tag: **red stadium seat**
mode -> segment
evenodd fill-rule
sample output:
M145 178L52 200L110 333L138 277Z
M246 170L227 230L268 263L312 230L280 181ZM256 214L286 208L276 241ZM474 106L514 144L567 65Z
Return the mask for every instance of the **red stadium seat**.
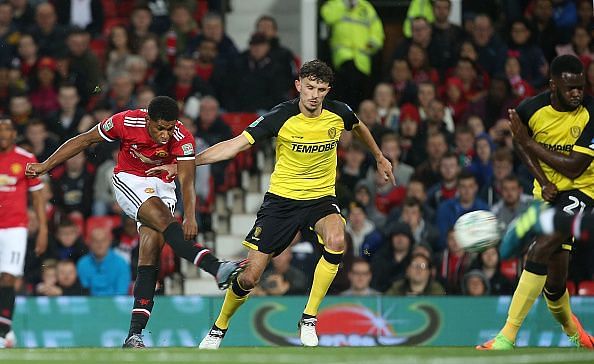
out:
M92 216L87 219L85 229L85 241L88 242L89 240L90 232L95 228L101 227L106 228L110 231L121 224L121 216Z
M594 281L593 281L587 280L589 281L581 281L578 286L578 294L582 296L594 296Z
M566 282L566 286L569 294L572 296L576 295L576 285L574 281L567 280L569 281Z
M507 278L512 281L516 281L518 277L518 260L516 259L512 259L508 260L505 260L501 262L501 273Z
M237 136L254 121L260 116L255 113L228 112L220 115L222 119L232 130L233 136Z

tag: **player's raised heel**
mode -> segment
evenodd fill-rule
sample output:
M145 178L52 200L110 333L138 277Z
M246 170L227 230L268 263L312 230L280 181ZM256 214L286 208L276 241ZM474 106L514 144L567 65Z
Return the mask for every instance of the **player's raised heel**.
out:
M477 345L476 348L478 350L486 350L484 351L493 350L510 350L514 349L514 343L512 342L503 335L500 332L496 337L480 345Z
M209 332L203 339L199 345L199 349L211 350L215 350L219 348L222 341L227 331L219 328L217 326L213 325Z
M317 318L305 318L300 320L298 324L300 335L300 339L303 346L310 347L317 347L319 343L318 338L316 331Z
M549 207L549 205L542 201L536 200L528 207L528 209L516 219L511 222L502 240L499 248L499 252L502 260L508 259L520 255L525 245L530 243L537 235L542 234L542 229L539 218L541 213Z
M227 261L222 262L218 270L216 275L216 279L219 289L224 290L228 288L235 277L246 268L248 264L248 259L242 260L237 262Z
M142 335L138 334L134 334L126 339L122 347L123 348L135 348L140 349L145 348L145 345L142 339Z

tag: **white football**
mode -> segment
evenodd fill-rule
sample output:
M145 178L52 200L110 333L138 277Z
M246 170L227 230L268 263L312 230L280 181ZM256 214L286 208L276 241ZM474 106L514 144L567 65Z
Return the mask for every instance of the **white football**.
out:
M454 232L456 240L461 248L469 252L479 252L497 244L500 238L497 218L492 212L485 210L477 210L465 214L459 217L454 226Z

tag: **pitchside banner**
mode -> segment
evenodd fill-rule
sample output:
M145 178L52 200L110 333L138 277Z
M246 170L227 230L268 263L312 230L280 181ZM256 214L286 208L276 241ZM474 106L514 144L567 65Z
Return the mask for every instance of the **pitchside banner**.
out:
M322 346L388 346L411 345L444 346L473 346L494 336L505 320L510 297L488 297L480 298L458 297L380 297L359 298L327 297L319 313L318 332ZM17 308L14 321L18 347L116 347L121 345L127 333L132 303L132 297L90 298L86 297L22 298L17 299ZM224 346L253 346L298 345L297 324L307 297L253 297L244 304L233 319L230 329L224 341ZM191 296L156 297L155 307L144 337L147 346L196 346L207 332L216 317L223 298ZM534 306L518 336L517 346L568 346L569 342L549 313L541 298ZM576 297L571 299L573 309L589 332L594 331L594 297Z

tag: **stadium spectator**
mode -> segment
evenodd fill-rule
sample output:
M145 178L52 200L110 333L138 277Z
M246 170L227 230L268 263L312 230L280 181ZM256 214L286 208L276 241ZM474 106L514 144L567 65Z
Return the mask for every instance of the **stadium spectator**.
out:
M46 129L46 124L38 119L31 119L25 129L24 136L31 146L31 151L38 160L44 160L54 152L58 145L54 138L50 137Z
M490 289L488 294L495 295L509 295L513 293L513 285L501 272L499 254L496 247L491 247L478 254L477 257L471 266L471 272L477 270L482 273L487 280L488 286Z
M457 118L461 117L465 108L462 107L464 102L472 102L487 94L488 78L483 74L476 61L466 57L460 57L457 62L452 77L446 80L446 86L455 86L457 90L461 90L462 94L459 100L453 98L452 95L445 95L452 100L449 102L457 106L454 110L454 117ZM446 93L450 93L452 90L446 89ZM462 105L458 105L458 103L462 103Z
M140 56L144 58L147 62L148 69L145 78L146 85L153 88L154 90L158 90L162 85L168 82L173 77L172 72L169 66L161 55L161 51L159 47L159 41L157 37L151 34L141 40L140 47L138 52Z
M447 234L447 244L446 249L443 250L439 258L440 264L438 271L438 277L446 289L447 294L460 294L461 283L465 274L468 270L472 262L472 255L461 249L455 237L453 229L450 229Z
M512 88L512 92L516 99L515 102L519 103L522 100L535 94L534 88L526 81L522 78L521 73L521 67L520 60L514 55L509 55L508 51L508 56L505 63L505 74Z
M135 90L136 95L138 99L138 91L145 88L146 76L148 69L148 65L145 59L137 55L133 54L126 57L125 62L123 66L124 71L130 74ZM151 95L152 97L148 98L148 102L155 95ZM147 99L144 104L148 105Z
M106 75L107 81L110 82L115 74L125 70L125 66L128 59L132 54L132 43L127 28L122 25L114 25L110 30L107 39L107 47L105 55Z
M7 1L0 3L0 44L5 54L0 55L0 59L4 61L14 56L16 47L20 36L18 26L13 20L13 6Z
M382 125L380 119L378 111L377 106L373 101L368 99L363 101L359 104L358 115L359 119L367 126L373 135L374 139L378 145L381 143L382 136L390 131L388 128Z
M43 261L41 271L41 282L36 285L35 290L35 294L39 296L58 296L62 293L60 288L57 284L57 261L53 259L47 259Z
M61 296L85 296L89 294L89 292L87 289L83 288L78 278L78 274L74 262L70 260L62 260L57 262L57 284L61 292Z
M493 152L492 159L492 178L488 180L481 188L478 195L488 206L494 206L501 198L502 184L504 179L513 173L513 154L507 149L501 148Z
M430 64L428 60L426 50L415 44L410 44L407 54L406 59L410 66L412 73L412 80L418 84L426 82L429 83L435 83L439 82L439 74Z
M421 128L421 121L418 109L412 104L408 103L401 106L400 121L400 137L401 161L415 168L422 162L425 156L424 153L424 148L426 136Z
M394 281L403 277L406 269L410 261L412 248L415 242L409 227L405 224L397 223L390 227L387 241L381 247L373 257L371 261L372 276L371 287L383 293L390 288Z
M91 116L86 113L80 102L81 100L77 88L74 84L66 82L60 85L58 91L58 102L60 106L59 110L51 114L45 119L48 131L57 137L59 144L74 136L82 130L84 126L93 123Z
M92 214L101 216L115 213L121 211L117 204L114 193L112 181L113 175L113 170L116 164L119 150L118 148L112 148L111 157L99 165L96 171L93 188L93 197Z
M104 19L103 6L101 0L89 0L84 2L73 0L55 0L53 3L56 7L58 23L65 27L74 26L85 30L94 37L101 35L104 23Z
M455 128L453 118L451 111L441 100L434 98L428 102L424 122L426 130L425 131L427 135L439 132L447 136L447 139L451 140L454 129Z
M340 293L341 296L375 296L381 293L370 287L372 275L370 264L364 259L360 257L356 257L353 261L352 265L348 273L349 283L350 281L350 287L346 290Z
M586 69L586 86L584 92L590 96L594 96L594 62L591 62Z
M217 59L218 50L215 41L208 39L203 39L198 45L193 55L196 60L196 75L212 87L218 98L225 98L224 92L226 92L226 73L228 66L224 61Z
M48 255L52 258L59 260L69 259L76 263L80 258L86 254L88 250L84 241L83 241L79 227L72 221L68 219L64 219L57 225L55 233L49 243Z
M384 46L384 31L382 23L371 3L366 0L328 0L322 6L320 10L321 19L331 28L330 46L332 50L332 61L336 74L336 81L334 85L336 98L352 106L357 105L363 100L371 96L372 86L371 82L372 64L372 56Z
M561 40L562 36L553 19L553 0L534 0L532 14L528 14L528 17L531 18L532 30L533 28L536 43L542 51L547 61L550 63L556 54L555 47L559 42Z
M128 34L130 38L130 42L132 49L135 53L138 53L142 42L147 37L154 34L151 33L153 22L153 15L150 8L146 5L136 5L132 11L130 19L130 23L128 29Z
M99 296L126 295L131 281L131 272L130 265L111 248L111 237L109 231L104 228L96 228L90 231L89 249L89 253L81 258L77 264L77 268L81 284L84 288L89 289L91 296Z
M233 136L231 128L220 118L219 105L217 99L211 96L205 96L201 101L200 106L200 110L198 118L196 122L196 131L195 135L203 139L209 147L223 141L229 139ZM215 186L221 186L225 184L226 179L225 174L225 170L229 162L223 161L211 165L211 172L214 179Z
M13 21L17 27L20 32L24 32L28 30L34 23L35 12L33 6L32 2L25 0L11 0L10 3L13 8Z
M416 244L415 246L419 244L425 244L432 252L439 251L439 232L436 226L430 223L423 215L422 205L420 201L413 197L408 197L403 204L400 217L400 221L408 225L410 229Z
M219 13L213 12L209 12L201 19L202 33L195 38L195 43L190 49L196 49L195 45L200 43L204 39L208 39L214 41L217 45L217 60L230 65L236 59L239 54L236 46L231 38L225 33L223 18Z
M58 24L55 6L49 2L42 3L39 3L35 9L35 23L30 32L38 45L40 56L46 56L55 57L59 54L64 52L66 48L64 42L66 38L67 32L66 28Z
M401 105L405 103L410 103L415 102L417 90L416 85L413 81L411 69L406 60L402 59L395 59L392 63L390 69L388 81L392 86L394 90L396 104Z
M231 111L254 112L262 112L270 109L276 104L288 98L288 92L283 74L283 66L271 57L269 40L263 33L253 33L249 41L249 49L243 52L231 64L229 72L232 76L227 82L227 97L221 101L224 107Z
M440 58L434 60L431 64L439 70L442 77L448 69L454 66L457 55L458 55L461 41L464 37L464 33L460 26L449 21L452 5L450 0L437 0L433 2L433 13L435 18L432 24L432 40L436 48L441 50Z
M109 106L111 113L117 113L129 109L136 109L136 100L134 92L134 83L131 75L128 72L122 71L113 75L109 83L109 89L103 100L104 103Z
M137 104L138 108L145 109L147 108L150 102L156 95L154 89L149 86L145 86L138 88L136 92L137 100ZM99 122L104 119L97 118L97 122Z
M401 153L398 135L394 133L386 133L381 137L380 149L386 158L392 163L393 169L393 173L396 179L397 186L401 186L406 187L410 179L414 172L414 169L409 165L400 162L400 157Z
M78 216L80 215L86 217L90 216L92 207L92 199L88 197L93 195L92 188L93 188L94 168L88 163L84 152L80 152L65 162L63 169L55 170L52 177L52 183L54 198L54 203L67 215L73 214Z
M440 164L441 160L448 151L448 145L446 135L440 132L433 132L428 134L426 145L426 152L427 158L416 168L414 176L422 182L426 188L428 188L440 182L441 178L440 171Z
M12 65L13 67L18 65L23 80L29 80L30 75L31 76L39 58L37 43L31 34L25 33L20 35L17 45L16 52L16 58L12 59ZM6 57L10 60L10 55L2 55Z
M139 253L139 236L136 222L132 219L124 214L121 214L121 222L119 226L115 227L112 231L113 237L112 246L116 252L122 257L133 267L138 265ZM133 279L136 280L136 272L133 272Z
M421 295L425 296L430 295L445 295L446 293L442 285L431 277L432 268L432 261L423 254L417 254L412 256L409 263L406 268L405 276L395 281L385 293L387 295L410 296L416 296Z
M406 186L389 183L385 182L375 166L376 165L372 165L371 173L373 180L373 185L375 197L375 204L379 212L386 215L393 209L401 205L406 195Z
M68 34L66 41L68 52L67 58L68 70L68 75L67 80L76 84L80 96L83 104L87 103L92 93L96 92L96 88L100 85L103 75L103 70L97 57L91 51L89 47L90 41L90 33L78 28L72 28Z
M512 175L508 175L501 180L501 200L492 206L491 210L497 218L499 223L504 225L506 228L509 223L523 212L529 205L532 199L530 196L524 194L522 186L518 178Z
M414 44L420 47L426 51L429 59L429 64L439 67L441 66L440 60L441 56L441 51L433 40L431 24L429 22L424 16L416 16L411 21L411 29L412 31L411 38L405 38L397 45L392 57L392 60L399 59L405 59L411 45Z
M578 20L577 25L585 27L587 29L594 29L593 24L594 26L592 17L594 13L593 9L594 5L590 0L577 0L577 10Z
M381 228L385 225L386 218L385 214L379 212L375 203L375 196L374 191L373 184L367 180L361 180L357 182L354 188L354 197L350 199L347 203L340 206L349 206L351 201L357 201L364 207L367 217L376 227Z
M269 41L270 45L270 55L274 62L280 65L287 85L287 90L292 94L294 94L294 88L293 84L295 79L297 79L297 72L300 66L297 62L297 58L290 49L281 45L278 33L278 25L276 19L269 15L263 15L257 20L255 28L255 33L260 33L265 35Z
M576 26L574 29L572 38L570 43L556 46L556 51L557 55L564 55L569 54L578 57L585 67L594 60L594 54L591 49L592 37L590 30L582 26Z
M378 83L374 89L373 100L376 104L379 117L382 125L394 131L397 131L399 126L399 121L400 111L396 104L396 96L392 87L389 83Z
M444 201L454 198L457 193L457 180L461 169L458 161L458 157L452 152L446 152L440 160L439 163L439 169L440 181L427 189L427 203L433 210L437 210L438 206Z
M486 296L491 293L491 289L489 281L483 272L479 270L475 269L466 273L463 278L461 290L463 295L474 296Z
M10 118L15 125L18 134L22 133L26 124L27 124L31 117L35 116L33 110L31 103L25 90L18 90L11 94L9 100L9 110Z
M441 202L437 210L436 219L440 234L440 250L447 246L447 236L448 232L453 226L458 217L468 212L478 210L488 210L489 208L485 202L477 198L478 186L476 181L476 177L467 171L462 171L458 177L457 186L458 196Z
M348 205L348 215L345 230L351 237L353 246L353 252L355 256L362 256L369 260L382 243L383 239L382 235L376 228L373 222L368 219L366 213L364 206L360 203L356 201ZM366 251L362 250L364 249L369 249Z
M487 132L482 119L478 116L474 115L470 115L467 121L467 126L471 129L476 139L479 135L480 135Z
M526 80L534 89L539 89L546 85L548 78L548 64L542 51L533 41L532 30L528 21L524 19L517 19L511 23L509 30L509 47L507 55L519 59L521 74L522 79Z
M480 14L475 17L471 36L478 54L478 58L477 62L485 72L492 75L503 71L503 66L506 53L506 45L495 31L490 17L484 14Z
M429 103L436 98L437 94L436 89L436 84L429 80L423 80L421 81L414 81L417 85L417 101L416 105L419 112L419 116L421 120L425 120L427 117L427 111ZM414 69L413 72L414 75Z
M261 278L261 282L259 286L265 295L277 296L284 295L301 295L307 293L308 282L304 273L291 265L292 254L291 248L285 250L280 254L272 259L271 263L268 268L263 274Z
M427 195L426 190L422 181L416 177L413 176L409 182L407 187L407 191L406 198L415 198L421 203L423 216L426 220L431 222L434 221L435 213L435 209L431 208L427 203ZM391 221L395 220L391 215L389 219ZM398 211L394 211L395 214Z
M454 152L457 155L459 164L463 169L468 167L471 165L472 161L476 155L476 152L474 148L475 142L474 134L471 129L465 126L461 125L456 128L454 139Z
M49 57L43 57L36 63L35 71L30 79L29 86L29 98L35 113L38 115L44 115L44 116L57 111L60 107L58 100L58 79L56 71L57 67L55 60Z
M493 146L489 137L488 134L482 134L475 138L474 147L475 153L468 169L476 178L479 185L479 189L481 189L492 181L493 175L493 161L492 163ZM470 127L466 129L470 131Z
M479 97L469 104L465 115L461 118L465 122L470 115L475 115L481 117L486 128L492 127L496 121L507 116L507 110L516 106L518 101L514 99L511 86L507 78L503 75L497 75L492 78L486 95Z
M183 106L186 103L191 104L190 98L194 98L198 103L204 96L213 94L212 88L196 74L196 63L195 59L188 55L181 55L176 58L174 70L174 76L162 84L157 86L157 94L166 95L170 96Z
M191 10L186 4L178 2L173 4L170 10L171 28L163 37L163 42L166 48L165 50L167 58L171 64L174 64L177 55L186 53L189 49L193 49L190 46L199 33L198 27L195 21L192 17Z

